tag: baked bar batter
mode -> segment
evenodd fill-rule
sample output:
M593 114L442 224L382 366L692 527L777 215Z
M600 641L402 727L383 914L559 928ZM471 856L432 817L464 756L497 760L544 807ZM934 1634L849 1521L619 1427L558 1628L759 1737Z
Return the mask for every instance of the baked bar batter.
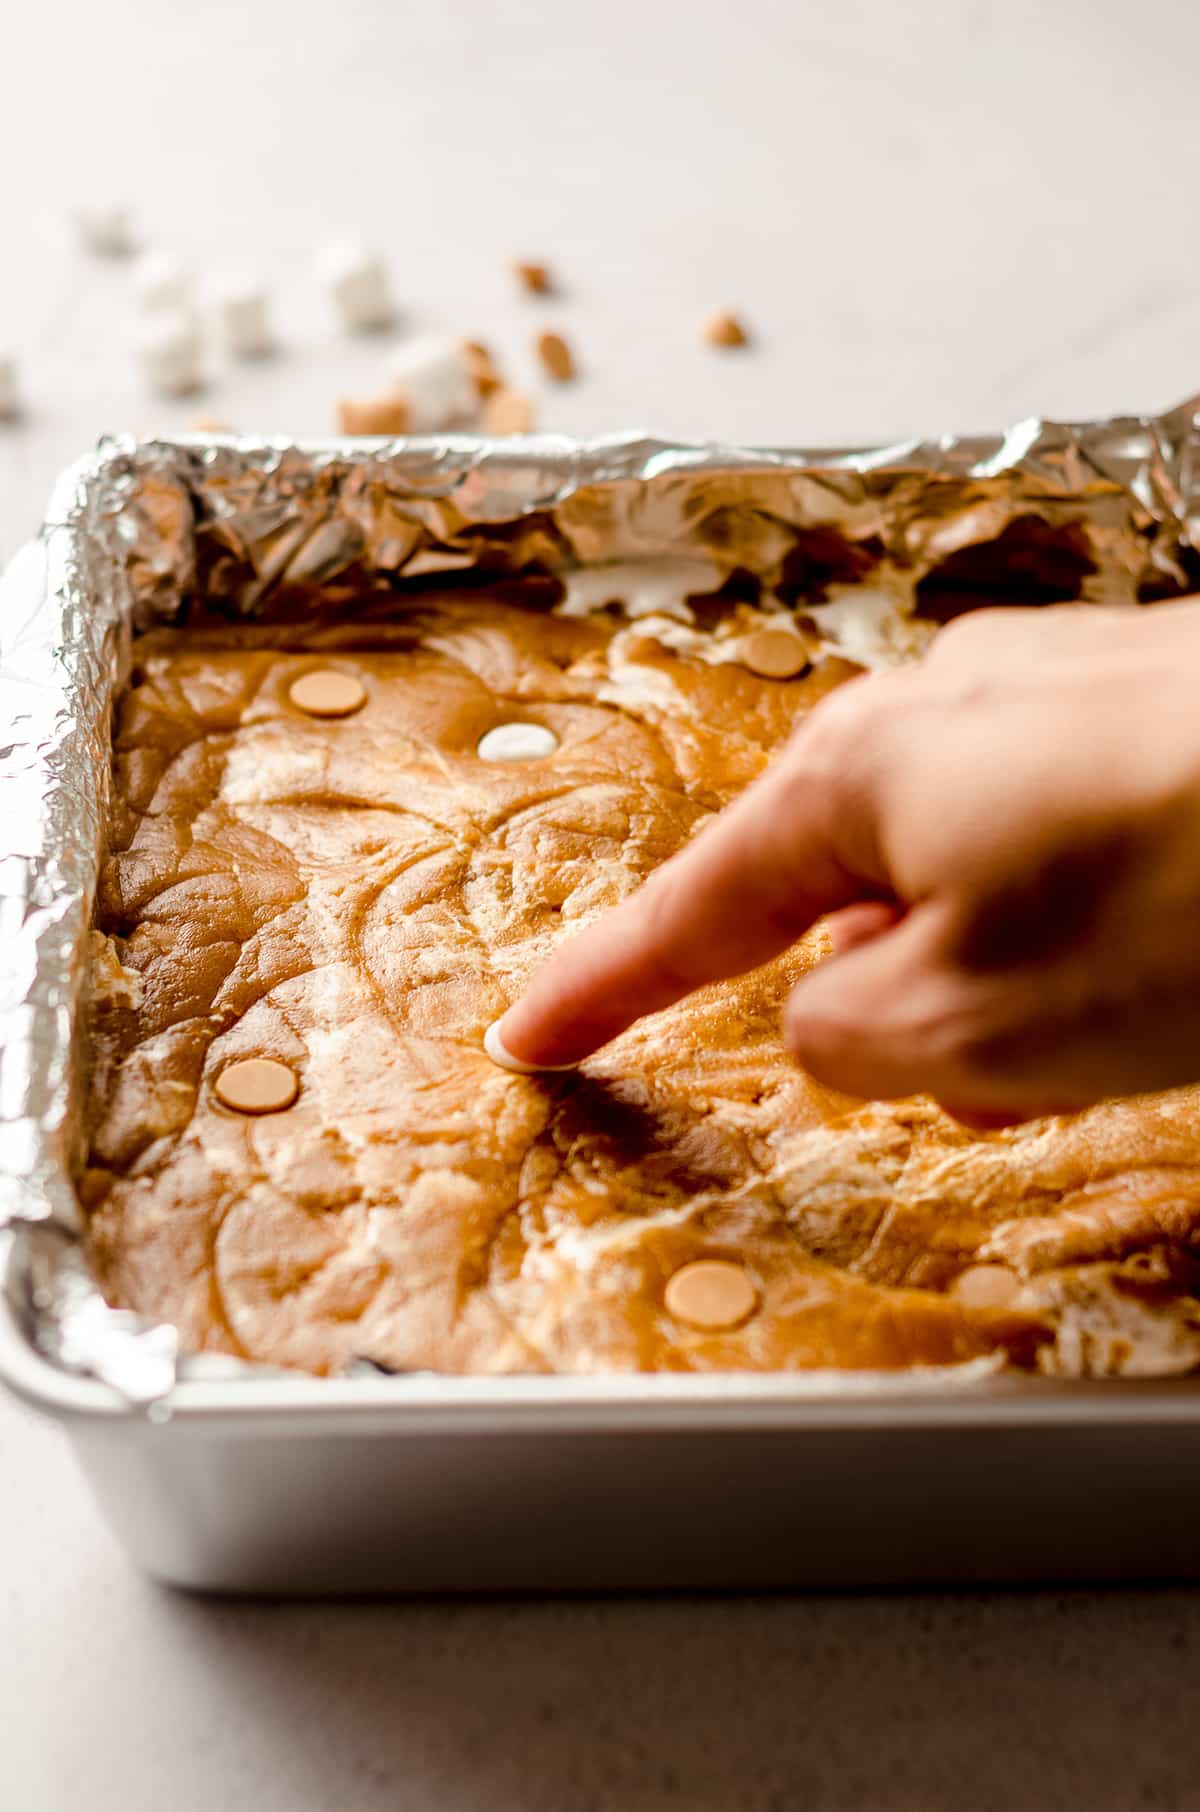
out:
M1200 1214L1200 1089L1132 1100L978 1139L924 1100L869 1106L816 1085L785 1057L776 1030L781 1000L823 947L819 932L773 965L641 1022L574 1073L530 1077L503 1072L483 1052L484 1035L554 944L625 895L759 773L798 717L855 670L799 625L738 606L631 621L619 613L549 614L477 590L413 602L396 620L205 626L143 636L115 734L114 803L94 941L89 1161L80 1180L94 1265L111 1301L178 1324L185 1346L329 1373L356 1359L450 1372L896 1368L984 1359L1065 1374L1164 1373L1200 1365L1200 1270L1190 1254Z

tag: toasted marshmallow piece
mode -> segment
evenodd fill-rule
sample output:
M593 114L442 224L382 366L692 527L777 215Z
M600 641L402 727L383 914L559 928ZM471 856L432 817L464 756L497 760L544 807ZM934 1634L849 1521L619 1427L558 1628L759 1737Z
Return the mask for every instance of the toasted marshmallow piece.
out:
M169 254L152 252L141 257L135 266L133 276L138 304L144 310L185 310L192 304L193 284L191 274L179 261Z
M187 312L166 310L153 313L139 326L135 343L137 360L149 386L163 395L180 396L200 388L204 380L201 336L194 320Z
M393 321L394 310L386 267L383 261L364 241L340 239L329 243L320 252L317 262L317 276L330 295L344 327L353 332L381 330Z
M482 404L483 430L490 435L501 437L526 434L532 431L534 424L534 407L527 397L514 389L503 385L487 395Z
M268 291L252 275L237 273L220 278L214 287L216 313L223 344L234 358L264 358L273 351L276 344L270 318Z
M336 405L336 423L338 432L349 436L390 437L406 434L409 430L409 412L404 399L389 395L358 399L341 398Z
M72 209L71 218L79 242L83 249L100 256L115 257L127 256L137 249L137 242L128 211L123 207L106 204L83 204Z
M475 421L480 400L468 357L459 342L438 336L426 336L403 343L394 354L388 369L389 391L408 406L408 431L414 433L434 432Z

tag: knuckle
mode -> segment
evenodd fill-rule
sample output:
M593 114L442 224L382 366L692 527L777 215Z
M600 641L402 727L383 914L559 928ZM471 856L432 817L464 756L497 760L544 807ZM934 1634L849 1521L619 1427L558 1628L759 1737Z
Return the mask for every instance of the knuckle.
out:
M951 620L939 629L927 657L928 661L941 665L949 661L963 664L990 657L998 641L1009 641L1046 622L1046 606L1037 609L1006 606L993 606L971 610Z
M911 1092L938 1088L955 1090L961 1099L971 1099L976 1082L988 1085L996 1080L996 1003L990 992L965 985L962 976L937 968L927 971L906 968L839 980L835 961L822 985L809 989L803 982L789 1001L784 1024L786 1043L805 1067L829 1079L868 1077L874 1084L886 1079L889 1092Z
M789 744L787 759L796 778L834 785L872 765L886 733L891 711L906 675L881 673L850 682L827 697L801 724Z
M824 998L815 1001L802 986L793 992L784 1011L784 1034L787 1045L806 1067L835 1062L844 1055L861 1052L869 1028L864 1026L860 1015L833 991L822 991Z
M1027 1087L1053 1060L1061 1041L1061 1030L1041 994L1037 981L1007 973L1003 978L959 975L947 1003L950 1010L926 1029L938 1055L940 1068L990 1095L1010 1089L1015 1100L1023 1100Z
M668 864L656 873L640 892L638 920L634 932L645 962L653 972L657 985L665 991L679 993L694 985L694 972L687 960L688 942L685 936L689 890Z
M897 978L898 984L881 1004L881 1015L890 1027L892 1035L926 1056L932 1069L965 1072L974 1068L973 1053L986 1045L994 1035L1001 1001L997 989L966 976L955 964L934 959L928 968Z
M892 774L897 769L905 722L922 698L915 671L881 673L851 683L825 700L801 726L787 752L790 788L804 792L811 821L820 827L826 848L850 871L885 880L887 864L881 851L880 828Z
M999 632L1021 615L1007 608L985 607L967 612L951 620L939 629L932 645L933 652L939 656L971 649L981 643L990 643Z
M1056 1028L1040 1019L1014 1019L994 1020L965 1027L958 1042L957 1053L960 1069L986 1083L1004 1082L1011 1078L1030 1078L1052 1063L1061 1040Z

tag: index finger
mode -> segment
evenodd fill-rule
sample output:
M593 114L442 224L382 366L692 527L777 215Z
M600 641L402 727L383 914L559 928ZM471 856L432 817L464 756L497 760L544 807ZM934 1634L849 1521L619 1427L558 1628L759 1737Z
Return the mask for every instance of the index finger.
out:
M814 777L798 742L691 844L658 869L636 894L559 948L534 979L526 993L488 1033L488 1050L498 1061L515 1060L513 1067L540 1069L571 1066L620 1033L636 1019L665 1007L707 983L751 971L790 945L825 913L878 890L879 878L853 872L838 852L839 797L832 776Z

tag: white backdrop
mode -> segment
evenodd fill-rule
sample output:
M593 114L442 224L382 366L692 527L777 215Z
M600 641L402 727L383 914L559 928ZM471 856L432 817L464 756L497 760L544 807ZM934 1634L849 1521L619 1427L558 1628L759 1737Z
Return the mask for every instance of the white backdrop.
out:
M642 425L666 434L825 444L999 423L1026 414L1155 409L1200 386L1200 242L1193 217L1200 134L1200 7L1182 0L659 0L337 0L8 1L0 7L0 341L20 357L30 415L0 434L0 557L33 528L54 472L106 429L179 427L203 413L248 429L322 431L338 392L370 388L383 348L339 336L310 274L314 248L337 229L363 230L388 253L411 324L492 337L521 380L535 326L560 323L576 342L587 375L545 400L543 425L581 433ZM232 1608L167 1599L134 1578L100 1529L56 1435L4 1403L0 1416L0 1795L13 1812L133 1812L166 1802L177 1812L344 1812L791 1812L1061 1812L1193 1807L1200 1734L1186 1710L1200 1666L1200 1594L1159 1593L535 1605ZM271 284L287 349L275 362L222 378L196 402L166 405L143 395L123 343L130 308L128 268L84 260L58 230L65 205L108 195L132 207L149 242L207 270L248 264ZM504 263L521 251L560 268L570 294L538 306L515 295ZM696 345L697 321L722 304L743 309L757 343L723 357Z
M1035 411L1072 415L1161 407L1200 385L1200 242L1192 210L1200 115L1200 10L1184 0L902 0L457 0L292 0L102 0L10 1L0 69L0 339L21 357L31 406L26 428L0 431L0 553L35 521L53 471L108 428L182 426L200 412L249 428L322 431L338 392L370 385L382 348L340 337L311 275L313 249L341 227L366 232L388 252L412 324L493 335L521 377L534 322L561 319L576 339L588 377L547 402L543 425L582 433L645 425L661 433L814 444L990 425ZM134 209L148 241L207 271L249 265L272 284L288 348L283 358L217 383L199 402L168 406L144 395L124 341L130 307L128 268L83 260L58 234L61 212L73 199L112 195ZM696 346L697 320L724 302L744 309L759 338L753 354L719 356ZM504 261L523 249L560 267L571 294L535 309L515 296Z

